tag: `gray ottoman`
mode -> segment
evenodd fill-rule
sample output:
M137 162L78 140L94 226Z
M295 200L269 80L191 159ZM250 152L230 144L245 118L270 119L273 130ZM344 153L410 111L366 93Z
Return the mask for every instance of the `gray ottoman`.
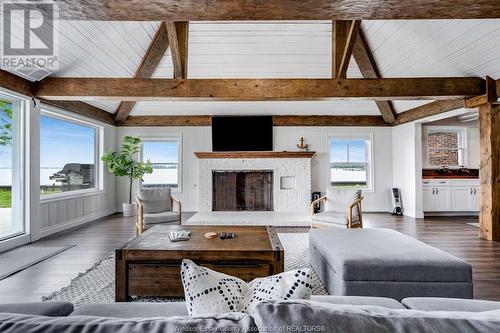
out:
M389 297L399 301L407 297L430 297L471 298L473 294L472 275L472 268L470 264L458 258L415 239L390 229L345 229L329 228L329 229L312 229L309 234L310 246L310 263L320 278L330 295L367 296Z

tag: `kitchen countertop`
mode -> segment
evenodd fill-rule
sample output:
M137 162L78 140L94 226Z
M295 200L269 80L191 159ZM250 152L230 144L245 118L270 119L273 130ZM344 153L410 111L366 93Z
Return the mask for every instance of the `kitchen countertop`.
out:
M447 170L439 169L422 169L422 178L425 179L479 179L479 169L445 169Z

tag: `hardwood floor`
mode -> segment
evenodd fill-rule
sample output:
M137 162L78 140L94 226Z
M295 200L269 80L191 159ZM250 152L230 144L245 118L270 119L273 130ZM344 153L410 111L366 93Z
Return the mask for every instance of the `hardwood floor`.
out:
M72 278L91 267L94 263L134 236L134 223L132 218L124 218L119 215L113 215L77 228L59 233L38 241L37 244L56 245L68 245L75 244L76 246L8 278L0 281L0 302L38 301L41 297L68 285ZM441 217L421 219L417 220L405 217L394 217L388 214L376 213L378 214L365 214L364 221L365 227L372 227L389 228L399 231L466 260L473 265L474 283L474 298L496 300L500 301L500 242L493 242L482 240L478 237L479 228L465 224L469 222L477 222L477 218L471 217ZM295 228L281 227L277 232L307 232L308 228L300 227ZM191 213L187 213L183 219L188 218Z

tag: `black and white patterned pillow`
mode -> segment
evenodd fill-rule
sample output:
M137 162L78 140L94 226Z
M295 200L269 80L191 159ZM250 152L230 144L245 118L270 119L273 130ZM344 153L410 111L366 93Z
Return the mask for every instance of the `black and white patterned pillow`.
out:
M237 312L244 312L252 315L255 307L260 301L269 300L310 299L311 290L311 274L308 268L290 271L264 278L258 278L248 283L236 277L228 275L197 265L190 260L184 259L181 266L181 277L184 288L187 309L190 316L194 316L218 313Z

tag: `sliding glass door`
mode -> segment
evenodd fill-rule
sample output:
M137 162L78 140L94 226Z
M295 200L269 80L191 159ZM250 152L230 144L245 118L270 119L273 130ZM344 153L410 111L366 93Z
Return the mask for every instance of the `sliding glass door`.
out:
M23 132L25 120L24 105L24 101L18 98L0 92L0 241L4 241L10 238L26 234L28 228L26 226L24 198L25 173L24 156L24 139Z

